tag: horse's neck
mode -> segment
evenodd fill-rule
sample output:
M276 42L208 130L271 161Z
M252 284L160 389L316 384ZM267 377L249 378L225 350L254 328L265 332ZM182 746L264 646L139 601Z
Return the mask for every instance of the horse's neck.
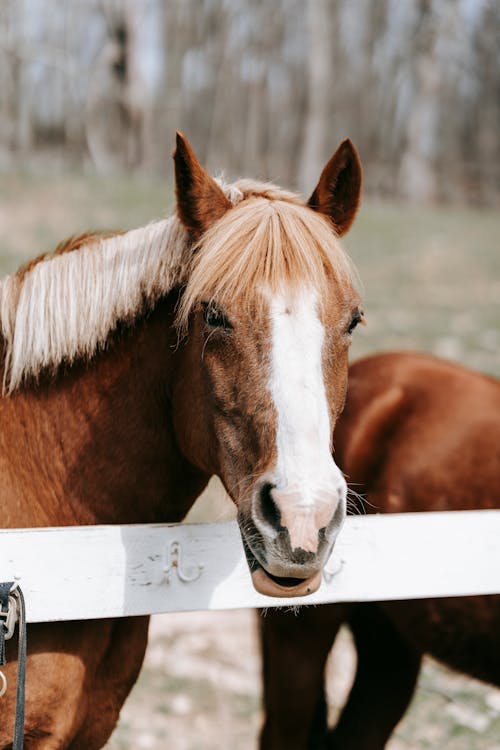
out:
M0 483L2 495L2 526L58 525L89 523L175 521L182 519L207 479L184 460L177 449L170 422L168 392L172 349L165 333L168 322L165 318L165 310L159 309L134 329L114 338L106 352L99 354L91 364L78 364L52 382L26 389L2 401L0 408Z

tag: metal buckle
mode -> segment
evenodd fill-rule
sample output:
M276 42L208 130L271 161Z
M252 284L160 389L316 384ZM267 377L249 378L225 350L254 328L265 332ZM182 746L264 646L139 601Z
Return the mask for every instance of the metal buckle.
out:
M0 621L3 620L4 634L4 639L9 640L13 636L18 618L18 608L17 599L13 595L9 595L8 602L9 602L7 612L0 612Z

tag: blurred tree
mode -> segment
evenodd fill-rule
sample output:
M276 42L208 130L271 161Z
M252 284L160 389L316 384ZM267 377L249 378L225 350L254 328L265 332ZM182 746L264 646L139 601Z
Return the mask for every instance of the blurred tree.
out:
M320 168L342 137L350 136L359 148L364 162L366 191L380 195L399 195L414 201L461 200L485 203L497 201L500 190L500 55L500 4L493 0L249 0L2 0L0 7L0 167L39 157L80 164L90 160L98 170L143 169L164 172L170 169L169 155L176 127L185 130L208 166L216 171L222 164L231 176L248 173L311 189Z
M330 99L328 93L332 85L332 78L336 75L333 63L332 31L335 27L333 15L336 9L328 0L317 0L307 3L307 35L309 51L307 58L308 79L307 84L307 105L304 117L304 139L300 161L299 178L300 186L304 193L314 188L324 162L325 152L333 146L329 143L331 130L330 117Z

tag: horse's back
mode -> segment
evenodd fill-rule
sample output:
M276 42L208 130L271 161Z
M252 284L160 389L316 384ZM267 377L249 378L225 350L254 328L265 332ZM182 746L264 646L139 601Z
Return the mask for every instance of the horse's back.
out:
M358 361L351 367L347 404L336 434L336 442L340 464L356 490L368 494L370 503L368 512L397 512L486 508L499 508L498 483L500 476L500 451L496 449L500 442L500 383L482 374L426 355L409 353L380 354Z

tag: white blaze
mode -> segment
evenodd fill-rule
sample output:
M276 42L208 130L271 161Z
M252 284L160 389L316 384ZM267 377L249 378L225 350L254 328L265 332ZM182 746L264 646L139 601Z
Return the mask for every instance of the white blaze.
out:
M270 390L277 414L277 463L274 482L281 512L291 519L291 524L287 522L293 546L295 536L298 546L316 550L318 528L312 518L327 518L325 525L333 515L339 500L339 490L346 488L343 478L331 455L330 444L331 427L323 371L323 358L324 328L319 318L316 293L308 288L290 297L282 295L270 297L271 334L272 338Z

